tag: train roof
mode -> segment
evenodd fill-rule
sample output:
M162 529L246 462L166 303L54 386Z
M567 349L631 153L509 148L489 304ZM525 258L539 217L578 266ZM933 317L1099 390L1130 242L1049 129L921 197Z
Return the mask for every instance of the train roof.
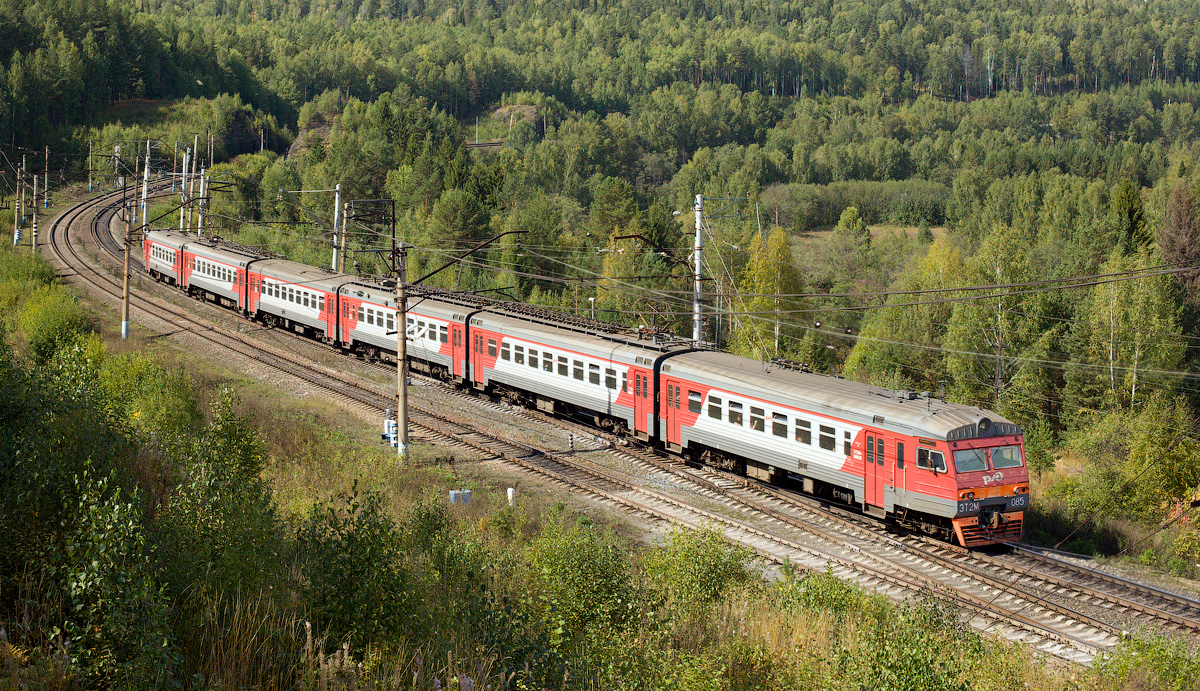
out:
M559 325L496 310L486 310L473 315L470 320L472 325L499 332L506 336L529 339L545 345L555 346L582 354L649 366L658 358L669 353L690 349L691 344L687 342L655 342L650 336L643 340L615 338L605 334L563 328Z
M280 259L268 259L254 263L251 270L281 281L287 284L331 292L335 292L339 286L354 279L346 274L338 274L326 269Z
M944 440L954 440L1022 434L1019 426L990 411L971 406L952 403L911 392L894 390L829 376L790 369L778 365L715 351L695 351L674 356L664 363L663 371L675 376L720 387L726 390L794 406L806 410L902 434Z

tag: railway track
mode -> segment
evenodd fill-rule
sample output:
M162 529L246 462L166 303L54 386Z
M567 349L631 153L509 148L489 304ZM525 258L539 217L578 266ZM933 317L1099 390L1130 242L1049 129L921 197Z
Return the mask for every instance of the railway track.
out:
M625 448L595 430L557 420L540 422L577 432L585 452L600 450L662 476L662 482L680 487L717 505L712 509L648 488L645 477L630 477L576 454L555 453L480 428L479 422L417 407L411 419L418 436L454 447L467 448L623 510L656 520L695 527L706 524L718 526L728 537L745 545L771 562L787 561L804 569L823 569L899 600L932 591L953 600L971 614L971 625L1007 639L1020 640L1059 658L1085 663L1118 640L1124 629L977 570L978 564L968 564L958 554L939 555L930 549L885 535L880 527L820 506L817 502L715 471L694 469L635 447ZM392 395L329 369L314 366L290 351L300 342L303 350L330 352L328 348L293 335L280 347L237 333L225 333L170 302L138 293L131 300L132 307L161 315L190 334L321 389L370 415L392 404ZM72 206L55 219L49 230L51 252L62 266L100 292L119 297L119 279L94 268L68 240L67 228L84 220L95 242L116 257L121 248L108 231L103 210L85 219L95 200ZM507 407L448 389L445 394L470 398L476 404L512 413ZM1194 621L1180 613L1179 627L1195 630ZM546 417L530 411L520 411L531 420ZM1143 603L1147 615L1159 608ZM394 377L394 367L380 368Z

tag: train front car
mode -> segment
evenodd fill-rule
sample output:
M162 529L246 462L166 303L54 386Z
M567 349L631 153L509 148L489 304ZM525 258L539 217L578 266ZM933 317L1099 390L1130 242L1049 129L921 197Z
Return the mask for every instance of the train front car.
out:
M659 439L664 447L699 461L769 482L790 483L811 493L860 508L866 514L972 548L1019 539L1029 498L1020 427L989 411L933 398L927 394L888 389L711 351L674 354L664 361L657 383L659 394Z
M974 547L1016 540L1022 536L1024 511L1029 508L1029 493L1028 471L1025 463L1022 434L1018 425L981 416L976 422L952 429L944 442L957 493L956 513L952 521L955 538L961 546Z

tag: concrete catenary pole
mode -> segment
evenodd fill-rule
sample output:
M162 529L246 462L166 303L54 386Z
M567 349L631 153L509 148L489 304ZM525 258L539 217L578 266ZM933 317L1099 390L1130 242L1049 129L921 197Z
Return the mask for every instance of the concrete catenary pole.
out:
M38 208L37 196L38 180L38 176L34 174L33 183L33 189L31 246L35 252L37 249Z
M126 210L126 227L123 258L122 291L122 310L121 339L127 339L129 330L129 278L130 248L133 224L131 212L133 203Z
M702 339L702 318L701 305L703 258L703 195L697 194L695 198L695 234L693 258L694 262L693 320L693 329L692 340L699 344Z
M396 290L397 322L396 326L397 348L397 439L398 457L401 465L407 464L407 449L409 437L408 423L407 376L408 372L407 361L407 306L405 289L406 271L406 245L401 241L398 251Z
M180 217L179 228L180 232L184 232L186 227L185 221L186 213L186 203L188 198L187 183L187 172L190 153L190 149L186 149L183 156L183 164L182 169L184 178L181 182L181 194Z
M333 222L333 229L334 235L332 239L333 248L331 269L337 272L339 265L339 257L338 236L339 232L343 232L340 228L339 223L342 212L341 183L335 185L335 200Z

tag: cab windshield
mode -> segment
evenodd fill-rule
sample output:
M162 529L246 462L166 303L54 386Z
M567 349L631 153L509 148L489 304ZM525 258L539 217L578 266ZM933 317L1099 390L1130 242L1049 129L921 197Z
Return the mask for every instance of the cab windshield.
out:
M994 448L990 450L992 463L992 467L996 469L1020 467L1022 463L1020 448L1015 446L1009 446Z
M987 469L987 463L986 454L983 449L968 449L954 452L954 459L957 472L961 473L979 471Z

